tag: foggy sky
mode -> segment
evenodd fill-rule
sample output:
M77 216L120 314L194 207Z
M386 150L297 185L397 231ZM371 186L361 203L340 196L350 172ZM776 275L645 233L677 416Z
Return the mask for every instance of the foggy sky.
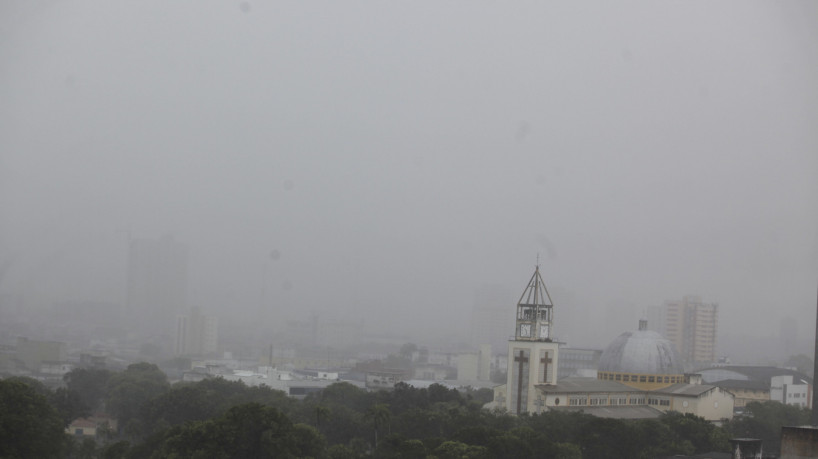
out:
M507 301L510 315L540 255L541 271L555 303L556 335L574 345L603 346L623 331L633 329L646 307L693 293L720 304L720 334L775 335L781 317L799 317L799 339L813 339L818 271L818 4L812 1L632 2L269 2L179 1L102 2L41 0L3 2L0 11L0 260L9 265L0 292L24 296L31 307L44 307L61 298L123 302L127 238L155 238L169 233L190 247L190 302L206 309L251 320L265 289L275 317L363 317L369 329L468 337L469 315L479 286L494 283L518 292Z

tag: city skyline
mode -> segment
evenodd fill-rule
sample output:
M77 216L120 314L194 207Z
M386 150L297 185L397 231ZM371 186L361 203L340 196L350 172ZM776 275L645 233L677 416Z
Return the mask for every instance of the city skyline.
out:
M624 3L470 4L351 6L332 3L272 5L204 1L194 7L151 0L128 5L14 1L0 6L1 120L0 185L0 292L8 310L44 314L60 303L126 304L128 238L154 239L169 233L189 247L187 304L224 318L219 328L239 328L251 335L317 314L333 320L363 320L365 329L395 336L418 334L418 340L468 340L475 289L492 284L515 293L538 260L555 304L556 336L566 341L600 348L634 324L647 307L692 293L719 305L720 344L728 355L748 351L764 359L763 339L797 350L809 345L781 343L779 318L794 318L796 335L806 344L814 333L816 279L818 275L818 133L818 37L815 2ZM774 309L776 320L754 313Z

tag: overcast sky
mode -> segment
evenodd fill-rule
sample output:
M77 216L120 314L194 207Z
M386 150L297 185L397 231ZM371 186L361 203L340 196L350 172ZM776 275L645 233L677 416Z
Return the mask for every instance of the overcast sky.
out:
M372 329L468 335L469 315L479 286L495 283L516 293L507 303L510 315L540 255L541 270L555 302L556 334L577 346L601 346L635 325L646 307L693 293L720 304L720 333L776 335L781 317L799 317L799 338L813 339L818 271L818 1L423 2L51 1L4 1L0 7L0 255L8 268L0 292L24 295L28 304L43 306L60 299L123 300L127 238L154 238L169 233L190 247L190 303L227 315L255 312L265 281L269 300L281 317L363 317Z

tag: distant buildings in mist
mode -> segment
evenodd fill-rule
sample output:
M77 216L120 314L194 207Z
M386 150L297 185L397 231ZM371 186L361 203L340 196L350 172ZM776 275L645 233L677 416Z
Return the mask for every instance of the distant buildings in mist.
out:
M497 349L503 348L510 337L510 330L513 330L513 318L508 313L508 306L513 300L514 294L507 288L495 285L485 285L478 288L475 293L475 297L471 317L471 325L470 344L475 347L484 344L488 344Z
M216 354L218 350L218 318L214 316L203 314L198 307L193 307L189 314L177 316L174 351L175 355L179 356L194 355L199 356Z
M344 315L329 316L310 311L297 320L254 315L243 322L229 316L217 317L191 305L188 295L189 256L186 244L169 237L129 239L124 308L110 302L65 299L56 302L38 320L47 325L37 334L29 333L38 321L0 323L0 335L8 346L0 351L0 371L22 374L65 371L51 364L79 361L78 355L105 360L114 365L143 360L169 361L171 357L186 357L193 361L205 361L234 370L223 362L238 361L238 369L259 366L297 370L321 368L348 368L371 361L388 361L402 345L417 339L367 327L366 319ZM516 357L503 351L521 330L515 327L514 305L519 293L499 285L485 285L476 289L470 314L452 326L451 334L433 344L421 342L425 355L412 357L412 370L401 369L401 377L436 381L456 379L485 384L505 378ZM702 368L717 362L719 304L704 302L701 297L691 295L647 309L647 327L659 333L672 343L687 370ZM587 348L571 348L560 342L549 311L548 321L526 330L526 337L548 337L548 347L534 349L537 359L553 359L552 366L542 366L544 380L551 382L557 377L595 377L603 350ZM778 337L768 338L776 344L765 348L786 351L789 356L796 348L797 319L781 319ZM26 298L0 296L0 319L15 317ZM585 324L583 314L559 314L572 320L566 322ZM30 339L11 342L9 330ZM757 337L745 345L748 349L760 342ZM379 367L371 371L386 373L394 369Z
M184 313L188 305L187 289L188 279L188 248L168 235L157 239L132 239L129 243L125 316L130 331L144 336L157 335L167 343L173 334L177 316Z
M679 300L668 300L659 306L647 307L647 317L648 329L659 333L672 343L687 368L694 368L714 363L718 361L717 344L719 305L702 301L701 296L689 295ZM495 286L482 286L477 292L471 316L471 345L490 344L496 349L502 349L511 337L509 331L513 329L513 318L508 313L508 306L513 295L506 289ZM782 322L782 343L794 348L793 339L785 339L783 331L794 329L793 321Z
M652 306L647 309L648 329L659 333L674 344L676 350L687 368L691 368L715 363L717 359L716 347L717 343L718 317L719 307L717 303L704 303L700 296L686 295L679 301L666 300L662 306Z

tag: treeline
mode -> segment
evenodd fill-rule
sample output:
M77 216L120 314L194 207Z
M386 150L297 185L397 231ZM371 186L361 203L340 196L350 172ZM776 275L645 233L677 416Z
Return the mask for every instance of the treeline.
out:
M434 384L427 389L417 389L401 383L392 391L368 392L343 381L298 401L268 387L251 387L219 378L193 383L169 384L166 377L155 365L140 362L117 374L103 370L76 369L65 376L65 387L52 392L29 378L12 378L0 382L0 457L135 458L225 458L302 457L325 458L526 458L651 458L729 450L728 439L734 436L763 438L766 452L776 450L781 424L801 424L809 419L808 411L775 403L752 404L747 408L758 415L733 421L722 429L696 416L669 413L657 419L629 421L598 418L581 413L552 412L515 417L481 408L492 396L490 389L463 393ZM98 434L98 442L89 439L80 441L62 432L71 419L104 410L119 420L118 427Z

